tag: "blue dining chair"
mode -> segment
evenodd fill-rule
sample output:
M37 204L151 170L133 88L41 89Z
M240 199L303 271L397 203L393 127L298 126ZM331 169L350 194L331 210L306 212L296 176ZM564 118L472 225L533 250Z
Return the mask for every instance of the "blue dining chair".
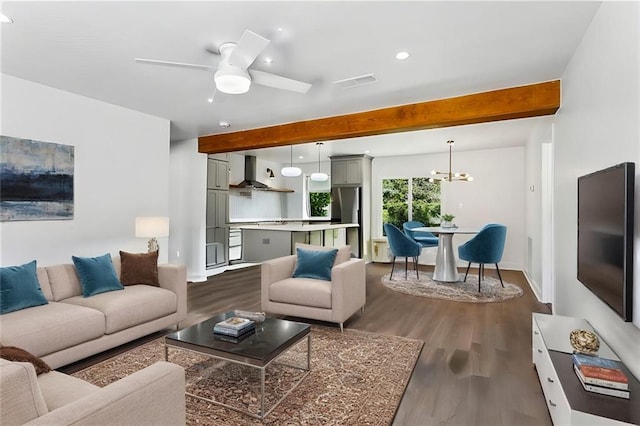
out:
M499 224L487 224L471 239L458 247L459 258L469 262L464 279L465 283L471 263L479 263L478 280L478 290L480 293L480 288L481 280L484 275L484 264L489 263L495 264L502 287L504 286L498 265L502 257L504 249L507 229L506 226Z
M394 225L386 222L383 226L393 258L392 269L389 280L392 279L395 266L395 261L396 257L405 257L405 279L407 279L408 257L413 258L414 266L418 280L419 276L417 265L421 250L421 245L410 238Z
M425 227L424 223L417 221L408 221L403 223L403 227L404 233L412 239L417 242L423 247L438 247L438 237L433 234L429 232L421 231L414 231L413 229L420 227Z

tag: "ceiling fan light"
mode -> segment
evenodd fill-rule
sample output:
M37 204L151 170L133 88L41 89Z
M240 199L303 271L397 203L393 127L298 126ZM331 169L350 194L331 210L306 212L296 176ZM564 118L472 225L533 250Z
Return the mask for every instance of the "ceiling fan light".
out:
M302 172L300 168L296 167L285 167L281 169L281 174L286 177L295 177L300 176Z
M310 178L312 181L323 182L328 180L328 175L325 173L319 172L315 172L311 174Z
M214 78L217 90L229 94L241 94L246 93L249 89L251 84L251 80L247 72L239 69L226 68L228 69L220 69L215 73Z

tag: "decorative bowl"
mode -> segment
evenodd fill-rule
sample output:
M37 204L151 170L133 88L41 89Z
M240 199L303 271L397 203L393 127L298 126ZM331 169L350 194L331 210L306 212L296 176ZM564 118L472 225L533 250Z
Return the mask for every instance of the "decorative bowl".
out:
M585 354L592 355L596 354L599 348L599 339L597 335L593 332L588 330L580 329L576 329L571 331L570 336L570 342L575 351L581 353Z

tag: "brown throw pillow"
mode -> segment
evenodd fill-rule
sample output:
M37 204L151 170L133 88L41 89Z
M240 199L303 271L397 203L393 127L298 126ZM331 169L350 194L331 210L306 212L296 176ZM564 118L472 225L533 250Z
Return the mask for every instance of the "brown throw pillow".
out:
M159 286L158 269L158 252L144 253L128 253L120 250L121 264L121 270L120 281L124 286L131 285L143 284L155 286Z
M0 347L0 357L9 361L16 362L27 362L31 363L34 367L37 375L48 372L52 371L51 367L42 360L23 349L17 347L9 346Z

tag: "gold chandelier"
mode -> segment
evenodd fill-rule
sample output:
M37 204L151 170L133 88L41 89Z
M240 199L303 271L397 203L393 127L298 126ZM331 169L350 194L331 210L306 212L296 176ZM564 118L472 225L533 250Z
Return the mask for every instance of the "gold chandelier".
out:
M452 147L454 143L453 139L446 142L449 146L449 172L440 172L432 169L431 173L432 177L428 178L429 182L444 181L472 181L475 179L467 173L452 172Z

